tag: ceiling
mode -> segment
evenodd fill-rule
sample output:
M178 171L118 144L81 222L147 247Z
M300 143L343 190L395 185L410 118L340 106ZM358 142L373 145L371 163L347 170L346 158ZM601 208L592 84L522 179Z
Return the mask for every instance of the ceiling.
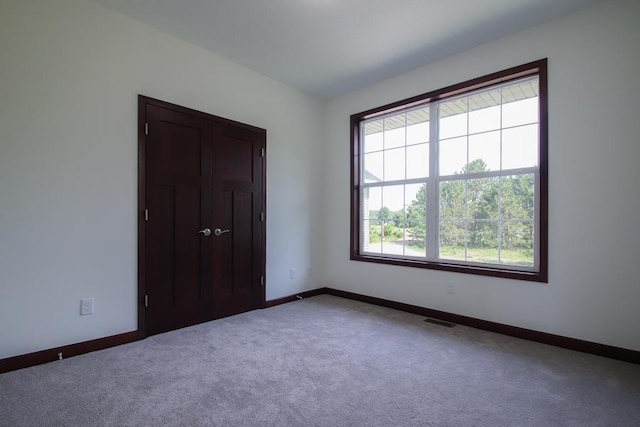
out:
M592 5L603 0L293 0L91 0L97 3L171 34L318 98L329 99L366 86L489 41Z

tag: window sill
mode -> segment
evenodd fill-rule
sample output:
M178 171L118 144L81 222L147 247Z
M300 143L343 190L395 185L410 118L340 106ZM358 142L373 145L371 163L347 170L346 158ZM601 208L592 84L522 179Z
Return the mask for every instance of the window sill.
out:
M453 263L428 261L415 259L403 259L391 257L386 257L383 255L373 255L352 253L350 259L354 261L358 261L409 267L429 269L487 276L544 283L548 283L547 272L526 270L515 270L512 268L505 268L482 266L465 265Z

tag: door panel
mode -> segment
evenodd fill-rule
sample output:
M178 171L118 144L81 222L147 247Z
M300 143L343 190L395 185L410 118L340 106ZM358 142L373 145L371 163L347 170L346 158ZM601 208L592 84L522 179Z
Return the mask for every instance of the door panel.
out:
M264 133L243 129L228 125L217 123L215 128L214 161L214 222L214 227L231 231L215 238L213 245L213 270L214 316L219 317L254 309L262 306L264 298L260 281L262 257L261 246L262 224L261 220L262 204L262 170L263 164L260 152L264 144Z
M150 335L262 307L265 296L263 281L265 262L265 232L261 215L265 208L263 152L266 140L265 130L220 118L139 95L140 133L139 203L142 211L139 224L139 288L140 302L139 327L143 336ZM212 232L210 236L198 232L208 227ZM215 228L229 231L216 235ZM148 220L143 214L148 209Z
M146 204L148 211L148 220L146 224L146 292L148 304L146 311L147 335L154 334L209 320L211 316L211 269L207 265L211 256L211 240L198 232L209 225L211 214L211 123L176 111L147 105L146 110L149 132L146 139Z

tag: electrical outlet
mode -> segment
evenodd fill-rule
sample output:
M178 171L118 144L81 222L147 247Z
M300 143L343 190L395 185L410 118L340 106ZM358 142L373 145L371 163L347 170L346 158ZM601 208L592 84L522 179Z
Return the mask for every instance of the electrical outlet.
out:
M81 299L81 310L80 314L83 315L90 315L94 313L94 298L84 298L86 299Z
M447 293L450 294L456 294L456 290L455 286L453 282L447 282L446 285L447 289Z
M296 277L296 270L295 268L291 268L290 271L290 277L291 279L295 279Z

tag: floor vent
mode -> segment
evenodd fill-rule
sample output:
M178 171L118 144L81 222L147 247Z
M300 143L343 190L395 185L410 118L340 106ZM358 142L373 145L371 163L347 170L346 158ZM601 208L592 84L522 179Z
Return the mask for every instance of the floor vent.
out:
M448 322L443 320L431 318L427 318L426 317L425 322L438 325L447 327L451 328L457 325L454 323Z

